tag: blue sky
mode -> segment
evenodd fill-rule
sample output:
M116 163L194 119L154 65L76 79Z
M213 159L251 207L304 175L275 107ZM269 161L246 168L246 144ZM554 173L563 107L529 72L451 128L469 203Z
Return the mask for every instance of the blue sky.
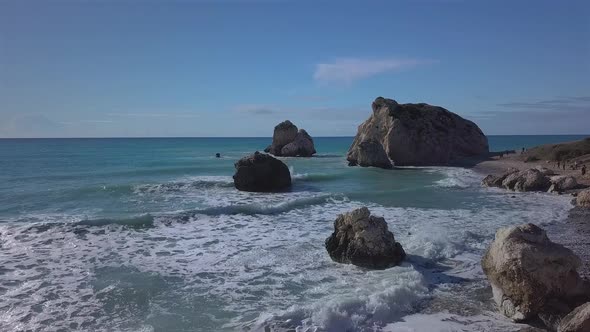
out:
M275 124L288 118L315 136L355 135L357 126L371 114L371 102L379 95L402 102L423 102L440 105L478 123L486 134L590 134L590 1L298 1L66 1L1 1L0 6L0 137L221 136L271 136Z

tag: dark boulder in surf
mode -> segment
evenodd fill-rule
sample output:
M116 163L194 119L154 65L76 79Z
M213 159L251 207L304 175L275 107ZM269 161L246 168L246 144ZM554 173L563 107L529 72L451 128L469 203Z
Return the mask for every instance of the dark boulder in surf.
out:
M242 191L259 192L273 192L287 190L291 185L291 178L289 169L283 162L269 155L257 152L252 155L242 158L235 164L236 172L233 177L235 188Z
M295 157L310 157L316 153L312 137L303 129L299 129L293 123L287 120L274 127L273 140L271 145L264 150L276 156Z
M380 142L389 158L398 166L452 165L461 164L468 158L475 157L487 154L489 150L487 138L476 124L459 116L441 107L429 105L424 103L414 104L398 104L395 100L378 97L372 104L373 112L369 118L359 126L358 132L348 153L347 160L352 164L358 164L358 146L363 142L371 139Z
M387 222L381 217L371 216L370 212L367 207L363 207L338 216L334 224L334 231L332 235L326 239L325 244L327 250L331 258L336 262L356 265L362 267L373 269L383 269L398 265L404 259L406 255L401 245L395 241L393 233L388 230Z

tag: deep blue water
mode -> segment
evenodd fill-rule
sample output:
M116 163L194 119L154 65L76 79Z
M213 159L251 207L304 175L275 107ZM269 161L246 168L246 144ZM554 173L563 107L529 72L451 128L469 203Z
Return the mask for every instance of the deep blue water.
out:
M490 298L473 299L465 290L487 287L479 268L479 257L497 227L525 222L545 223L560 222L568 210L568 200L540 194L512 194L479 187L480 175L466 169L442 167L406 168L393 171L369 168L348 167L344 157L353 137L323 138L315 138L317 156L313 158L283 158L294 178L293 191L277 194L255 194L235 191L231 178L236 160L256 150L264 150L271 138L12 139L0 139L0 330L185 331L207 331L262 330L268 325L323 331L366 331L399 323L402 318L427 311L429 298L455 305L462 297L469 298L459 307L486 315ZM339 213L367 205L373 213L384 216L411 258L405 265L386 271L371 272L331 262L322 245ZM583 136L489 136L492 152L580 139ZM492 326L511 326L490 316L466 327L474 332ZM460 278L460 290L452 286ZM448 271L441 275L441 263Z

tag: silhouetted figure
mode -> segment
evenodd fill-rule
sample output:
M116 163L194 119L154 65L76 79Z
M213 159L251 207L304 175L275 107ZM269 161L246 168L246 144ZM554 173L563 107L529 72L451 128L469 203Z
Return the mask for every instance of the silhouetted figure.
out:
M583 165L581 169L581 173L583 177L586 173L586 165Z
M522 153L526 152L525 151L525 148L523 146L521 154Z
M221 157L220 153L216 153L215 157L216 155L216 158L221 158Z

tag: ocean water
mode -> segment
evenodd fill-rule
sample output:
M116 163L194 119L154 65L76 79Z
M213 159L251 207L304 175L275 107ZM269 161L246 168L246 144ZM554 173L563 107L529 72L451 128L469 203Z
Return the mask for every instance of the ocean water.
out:
M268 146L270 138L60 139L0 140L0 331L510 331L520 328L495 313L489 288L478 261L498 227L529 222L545 225L564 221L570 204L567 198L535 193L511 193L479 186L482 176L464 168L432 167L386 170L346 166L345 154L353 138L315 138L318 155L313 158L283 158L295 179L292 191L278 194L250 193L235 191L232 181L233 163L242 156ZM379 272L332 262L324 248L324 240L331 234L336 215L366 205L376 215L383 216L409 256L403 265ZM491 136L491 150L519 149L542 143L575 140L578 136Z

